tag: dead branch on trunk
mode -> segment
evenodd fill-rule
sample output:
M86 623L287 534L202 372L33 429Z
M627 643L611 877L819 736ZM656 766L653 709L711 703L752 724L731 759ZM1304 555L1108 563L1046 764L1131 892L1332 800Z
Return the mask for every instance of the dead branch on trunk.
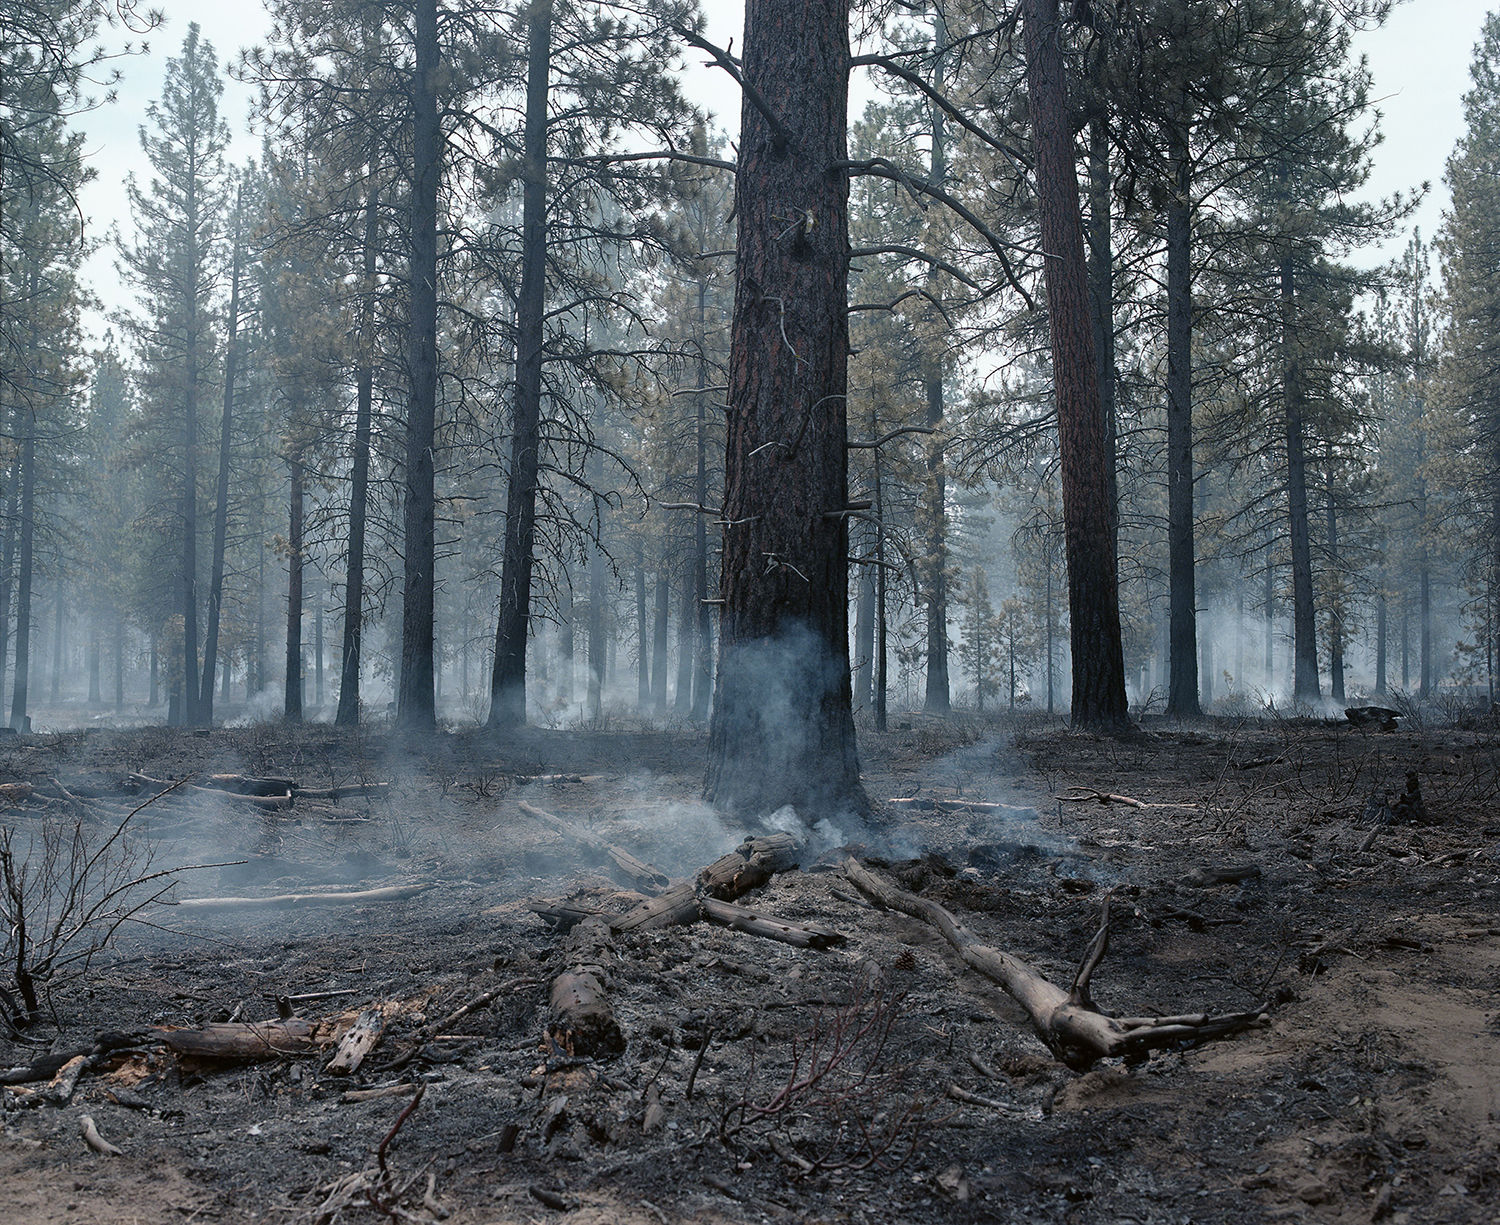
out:
M912 916L936 927L965 963L998 984L1024 1008L1037 1035L1059 1060L1076 1070L1085 1070L1101 1059L1115 1057L1140 1058L1150 1050L1195 1043L1232 1034L1264 1022L1267 1006L1240 1013L1113 1018L1104 1014L1092 1003L1090 981L1108 946L1109 919L1107 899L1100 926L1069 989L1052 984L1022 959L979 942L951 913L937 903L908 892L849 857L842 867L853 885L882 907Z

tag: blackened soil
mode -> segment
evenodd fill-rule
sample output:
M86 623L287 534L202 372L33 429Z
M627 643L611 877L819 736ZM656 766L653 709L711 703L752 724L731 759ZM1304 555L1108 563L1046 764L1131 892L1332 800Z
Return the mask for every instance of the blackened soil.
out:
M337 1029L365 1007L388 1010L385 1038L354 1077L331 1076L321 1056L194 1067L151 1047L100 1063L61 1106L38 1083L1 1089L0 1203L6 1223L208 1221L684 1222L688 1221L1481 1222L1500 1217L1500 894L1500 737L1488 728L1371 732L1311 720L1153 728L1126 742L1029 725L912 719L901 731L861 737L876 824L856 827L839 814L800 814L815 830L805 870L777 877L746 904L839 929L844 945L805 951L707 924L617 937L606 978L627 1048L613 1059L574 1060L543 1048L549 982L569 965L568 943L527 909L529 899L578 896L619 910L621 885L590 841L616 843L673 875L688 875L742 836L697 802L705 744L691 733L533 733L501 741L461 732L424 742L271 726L197 736L158 729L20 738L0 746L0 781L37 787L0 815L20 848L50 827L99 839L132 804L120 788L130 770L165 779L217 770L292 777L308 788L389 781L385 793L302 800L280 813L198 792L143 809L116 843L128 871L225 863L182 873L169 899L300 894L431 882L428 891L397 902L199 911L155 905L50 996L50 1014L22 1040L0 1038L0 1067L87 1044L101 1031L275 1017L276 997L336 993L296 1002L298 1014ZM1132 1016L1273 1005L1269 1025L1213 1045L1077 1074L1054 1062L1004 993L963 966L932 928L868 906L837 870L846 842L956 913L981 938L1066 983L1096 927L1103 893L1114 890L1114 940L1093 987L1103 1009ZM80 1138L83 1115L124 1155L97 1155ZM521 800L585 831L581 840L523 813ZM1416 772L1423 810L1398 802ZM444 1025L438 1023L481 995L491 1001ZM1211 884L1224 868L1259 871Z

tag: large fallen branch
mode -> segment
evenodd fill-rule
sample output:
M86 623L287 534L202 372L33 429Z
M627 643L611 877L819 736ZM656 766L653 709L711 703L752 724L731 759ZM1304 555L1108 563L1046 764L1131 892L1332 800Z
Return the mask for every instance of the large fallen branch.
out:
M1142 1056L1148 1051L1225 1036L1264 1022L1266 1007L1239 1013L1114 1018L1100 1012L1090 997L1090 980L1107 950L1109 923L1107 900L1099 928L1070 987L1065 989L1047 980L1025 961L982 943L940 904L909 892L849 857L842 866L849 881L877 905L915 917L937 928L965 963L1001 986L1026 1012L1036 1033L1060 1061L1077 1070L1084 1070L1102 1058Z
M279 909L329 905L353 905L401 900L415 896L434 887L432 882L346 892L285 894L254 897L228 897L183 899L170 904L178 908L201 912L205 911L248 908Z

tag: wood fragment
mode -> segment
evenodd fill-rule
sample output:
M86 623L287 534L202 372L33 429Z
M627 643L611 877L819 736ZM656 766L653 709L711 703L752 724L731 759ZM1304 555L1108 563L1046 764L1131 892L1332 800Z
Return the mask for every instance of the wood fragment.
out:
M56 1105L65 1105L71 1100L80 1076L90 1063L90 1055L78 1054L66 1062L58 1071L51 1081L41 1092L43 1097Z
M947 1096L956 1101L1012 1115L1022 1113L1015 1106L976 1094L953 1082L947 1089Z
M400 1083L366 1089L348 1090L340 1095L340 1101L344 1103L353 1103L386 1098L411 1096L419 1086L414 1082L402 1082Z
M523 801L518 801L517 806L521 811L588 848L606 856L628 877L644 889L657 890L667 889L671 882L668 876L623 848L611 843L552 813Z
M368 798L378 798L387 796L392 785L386 781L342 784L325 787L310 787L294 786L293 793L299 799L313 799L337 801L342 799L359 797Z
M1137 808L1146 808L1147 804L1137 799L1119 794L1075 787L1069 790L1082 793L1059 795L1054 797L1059 803L1079 803L1096 802L1103 805L1116 804Z
M257 777L235 774L209 774L205 787L247 796L269 797L288 795L298 789L295 780L288 778Z
M572 1201L566 1197L538 1184L531 1184L528 1189L533 1198L544 1205L557 1211L569 1211L573 1206Z
M1191 888L1206 888L1223 884L1238 884L1248 880L1257 879L1262 875L1262 869L1256 864L1244 864L1242 865L1204 866L1196 869L1183 878L1181 882L1184 886Z
M353 905L401 900L415 896L434 887L432 881L410 885L394 886L349 892L270 895L261 897L231 897L182 899L168 905L197 912L219 910L249 908L273 909L333 905Z
M123 1150L105 1140L100 1134L93 1118L89 1115L82 1115L79 1121L81 1134L88 1147L98 1153L108 1156L123 1156Z
M324 1069L331 1075L349 1075L356 1072L366 1057L378 1044L384 1033L385 1023L385 1011L379 1008L370 1008L362 1011L339 1041L334 1054Z

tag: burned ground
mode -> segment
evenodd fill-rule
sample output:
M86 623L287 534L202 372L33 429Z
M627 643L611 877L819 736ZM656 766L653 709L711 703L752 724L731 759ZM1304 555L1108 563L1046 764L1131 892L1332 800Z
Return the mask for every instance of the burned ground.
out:
M306 789L388 781L393 786L264 809L202 791L143 809L132 842L157 865L243 861L182 874L173 898L342 892L425 882L433 887L397 902L194 911L159 907L52 997L35 1043L0 1038L0 1066L89 1045L100 1031L274 1018L277 997L339 993L292 1002L330 1041L364 1008L386 1008L385 1037L352 1077L327 1073L328 1056L197 1064L149 1041L94 1061L69 1098L37 1081L5 1087L0 1172L7 1222L438 1220L599 1222L756 1221L1491 1221L1499 1214L1500 734L1486 727L1382 732L1295 720L1148 731L1126 742L1046 729L917 720L861 744L877 824L861 828L824 813L805 862L740 900L778 918L827 924L847 938L833 949L799 949L706 922L616 935L605 955L608 995L627 1043L621 1055L591 1060L544 1048L549 983L570 965L569 941L528 910L528 901L574 897L618 912L630 904L593 841L620 845L674 877L689 876L741 839L697 802L704 744L691 733L531 733L498 741L461 733L417 743L271 725L204 736L153 729L20 738L0 747L0 781L20 784L3 819L24 836L48 822L105 827L131 771L162 779L219 771L292 777ZM1245 1009L1270 1000L1269 1023L1218 1043L1077 1073L1054 1061L1001 990L965 968L934 928L871 906L840 872L844 842L910 890L939 901L985 942L1021 956L1065 986L1098 924L1102 895L1113 890L1113 944L1093 984L1101 1007L1126 1016ZM80 1138L84 1115L122 1156L96 1154ZM582 839L527 814L520 802L559 815ZM1415 771L1424 811L1400 802Z

